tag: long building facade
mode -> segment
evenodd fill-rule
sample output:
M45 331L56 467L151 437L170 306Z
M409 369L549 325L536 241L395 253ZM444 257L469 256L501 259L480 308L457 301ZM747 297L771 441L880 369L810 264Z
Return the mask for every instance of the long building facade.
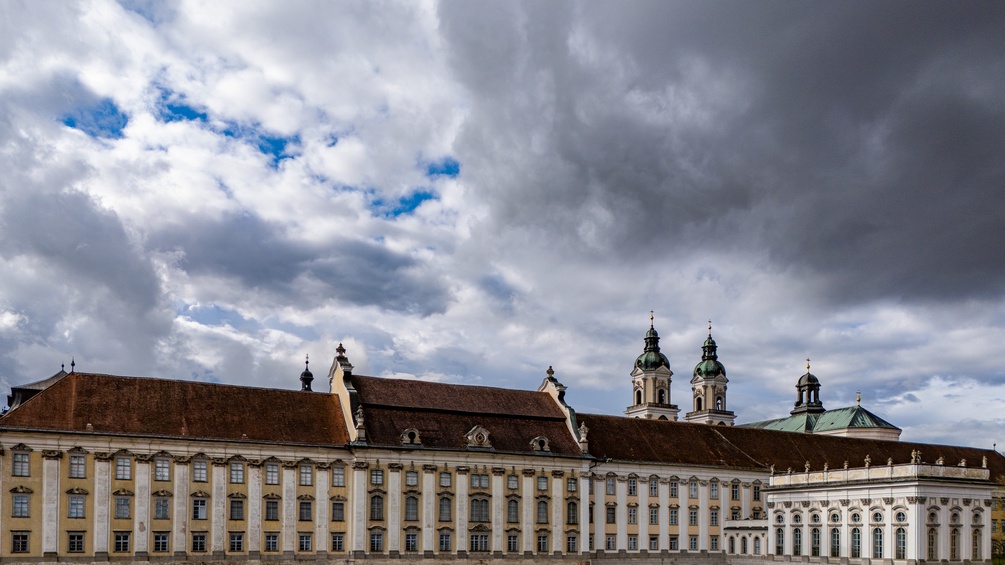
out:
M900 442L883 419L828 417L819 400L819 381L808 372L797 381L799 431L778 429L779 421L738 426L726 404L726 375L710 333L692 377L686 421L677 421L679 408L671 402L672 371L652 326L630 374L631 403L624 416L579 414L565 401L565 389L550 368L536 392L357 376L341 345L329 370L329 391L314 391L312 372L304 370L299 391L69 372L14 389L0 427L0 562L17 562L367 560L403 559L538 560L666 560L725 563L769 560L850 563L989 562L1005 476L1005 459L993 450ZM805 425L806 405L813 417L827 425Z

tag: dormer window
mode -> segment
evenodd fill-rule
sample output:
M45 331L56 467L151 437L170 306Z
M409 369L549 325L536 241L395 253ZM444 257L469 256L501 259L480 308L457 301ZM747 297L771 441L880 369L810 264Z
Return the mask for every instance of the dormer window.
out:
M532 439L530 443L533 451L538 452L550 452L549 442L547 438L543 436L539 436Z
M419 433L417 429L413 428L408 428L402 433L401 437L402 445L421 445L421 441Z
M489 431L480 425L475 425L465 436L468 447L483 448L491 448L492 446L489 437Z

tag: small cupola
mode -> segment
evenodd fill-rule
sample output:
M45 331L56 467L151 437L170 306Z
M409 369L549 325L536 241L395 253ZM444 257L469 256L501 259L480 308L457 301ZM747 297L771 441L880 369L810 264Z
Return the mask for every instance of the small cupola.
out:
M302 385L301 391L312 391L312 381L314 380L314 376L309 369L309 355L307 355L305 361L305 370L301 373L300 378Z
M791 414L793 415L805 413L813 414L820 413L825 411L819 396L820 387L820 383L817 377L810 372L810 360L807 358L806 373L799 378L796 385L797 391L797 399Z
M654 317L652 312L650 318L651 325L644 338L644 352L636 359L635 366L644 371L652 371L662 366L670 369L670 363L666 355L662 354L660 350L659 343L660 338L654 327Z

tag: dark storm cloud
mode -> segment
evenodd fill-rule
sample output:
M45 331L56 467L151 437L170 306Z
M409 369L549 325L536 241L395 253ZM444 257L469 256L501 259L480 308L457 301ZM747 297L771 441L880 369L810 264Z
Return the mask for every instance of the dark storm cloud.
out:
M455 74L471 92L472 111L457 145L466 176L492 204L495 229L534 230L558 245L581 250L580 238L595 251L636 261L722 248L767 252L776 266L830 279L830 297L845 302L886 296L913 299L1000 295L1005 277L1005 255L995 252L994 234L1005 233L1005 159L1005 39L1005 7L1000 3L672 3L637 4L510 4L489 7L449 2L439 10Z
M299 242L288 237L280 227L270 224L251 212L217 219L193 220L182 226L160 232L150 238L150 246L161 251L183 252L178 266L190 274L234 277L246 288L267 290L297 304L316 305L333 298L361 305L374 305L389 309L426 315L443 311L450 296L438 277L423 275L422 267L415 259L390 250L379 242L352 240L334 242L325 247Z

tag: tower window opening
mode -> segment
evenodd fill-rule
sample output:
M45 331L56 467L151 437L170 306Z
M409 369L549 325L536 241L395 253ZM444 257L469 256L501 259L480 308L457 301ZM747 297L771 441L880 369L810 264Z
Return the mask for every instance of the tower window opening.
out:
M702 399L699 397L695 399L695 410L697 411L701 411L702 409Z
M635 396L636 400L635 402L637 405L642 404L642 391L640 390L636 390L636 392Z
M663 388L658 391L658 402L661 404L666 404L666 392Z

